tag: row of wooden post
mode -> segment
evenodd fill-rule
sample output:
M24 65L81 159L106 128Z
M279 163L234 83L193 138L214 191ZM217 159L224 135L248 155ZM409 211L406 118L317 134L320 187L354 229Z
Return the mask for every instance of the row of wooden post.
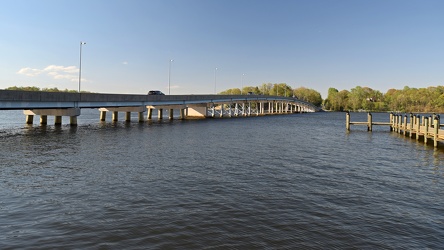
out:
M409 135L410 138L413 138L414 133L416 136L416 140L420 141L420 136L422 135L424 139L424 143L427 143L429 138L433 139L434 145L436 148L438 145L438 141L443 138L439 138L440 125L440 116L435 114L429 117L416 115L410 113L408 123L408 115L403 115L390 113L390 123L378 122L373 122L372 115L371 113L368 113L367 118L367 122L350 122L350 114L348 111L346 114L346 128L348 132L350 129L350 125L367 125L368 131L372 131L374 125L389 125L391 131L404 134L405 136Z
M415 133L416 137L416 140L420 141L420 135L423 135L424 143L427 143L429 138L433 139L434 145L436 148L438 145L438 139L440 127L440 116L435 114L428 117L426 116L421 116L410 113L408 122L408 115L395 115L391 113L390 118L392 124L390 128L392 132L393 131L407 136L408 134L411 139ZM420 129L423 128L423 130Z

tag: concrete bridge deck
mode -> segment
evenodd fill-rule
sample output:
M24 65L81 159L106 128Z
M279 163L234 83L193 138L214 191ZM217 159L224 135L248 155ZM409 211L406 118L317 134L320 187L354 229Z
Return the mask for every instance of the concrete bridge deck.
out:
M190 116L195 117L212 117L237 116L241 115L248 116L254 114L258 115L276 113L301 112L315 112L320 110L312 104L294 98L274 96L254 95L149 95L82 93L50 92L18 91L0 90L0 110L24 110L24 114L27 115L27 123L32 123L32 117L35 115L41 115L41 123L45 123L47 115L56 116L56 123L61 123L61 116L67 116L71 117L71 124L76 124L76 117L80 115L82 108L97 108L101 113L101 120L103 120L107 111L113 112L113 121L117 120L117 112L126 112L128 118L130 112L139 112L139 120L143 120L143 112L148 111L147 119L151 119L152 110L158 109L158 118L162 119L162 112L165 108L170 111L170 119L172 119L172 113L173 109L181 109L181 118L185 119Z

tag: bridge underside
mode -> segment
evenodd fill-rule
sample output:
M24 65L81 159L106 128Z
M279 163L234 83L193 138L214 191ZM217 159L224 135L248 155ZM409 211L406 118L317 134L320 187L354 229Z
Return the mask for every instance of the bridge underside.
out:
M102 107L97 109L100 113L100 121L105 121L107 112L112 112L112 121L115 122L119 120L119 113L125 113L125 122L131 122L131 113L138 113L138 118L139 122L145 121L144 114L147 111L146 120L153 120L153 112L157 112L157 120L164 119L164 110L166 110L168 119L174 119L174 110L179 110L179 115L175 118L182 119L193 119L216 118L230 117L253 116L296 113L313 112L309 106L305 106L298 103L286 101L252 101L248 102L244 101L222 101L218 102L191 104L152 105L138 106ZM23 111L26 116L26 123L33 124L33 118L36 114L40 116L40 124L47 124L47 116L55 116L55 124L58 125L62 123L62 116L66 116L70 117L70 125L77 125L77 116L81 115L81 108L59 108L55 109L28 109Z

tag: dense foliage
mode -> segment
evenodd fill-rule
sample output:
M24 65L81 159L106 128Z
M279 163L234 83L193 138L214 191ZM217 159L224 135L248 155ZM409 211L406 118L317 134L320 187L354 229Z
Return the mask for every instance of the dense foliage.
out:
M53 92L65 92L74 93L78 93L78 91L74 90L70 90L66 89L64 90L60 90L57 88L44 88L40 89L39 87L31 86L22 87L12 86L14 87L9 87L4 90L8 90L25 91L34 91ZM91 92L85 91L80 91L83 93L89 93Z
M236 88L226 90L219 93L219 94L234 95L248 94L250 92L256 95L269 95L276 96L295 97L299 99L313 104L317 106L321 105L323 100L321 94L315 90L302 87L294 89L284 83L273 84L271 83L265 83L260 86L253 87L249 86L243 87L242 89Z
M336 111L351 110L356 111L360 110L373 111L389 111L412 112L444 112L444 86L431 87L425 88L411 88L406 86L403 90L390 89L384 94L377 90L366 87L357 86L350 91L346 90L339 91L334 88L329 88L328 93L328 97L324 101L324 109Z

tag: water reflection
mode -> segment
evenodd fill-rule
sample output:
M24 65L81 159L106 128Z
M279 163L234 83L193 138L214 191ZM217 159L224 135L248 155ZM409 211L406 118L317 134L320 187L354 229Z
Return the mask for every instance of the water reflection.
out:
M325 113L236 119L212 119L195 121L155 120L144 122L99 122L97 114L92 114L90 122L80 121L78 126L31 126L12 136L1 135L0 170L0 248L32 249L37 246L43 248L123 248L127 249L154 248L229 248L238 249L275 248L279 249L306 248L427 248L438 249L443 243L444 202L442 198L444 153L440 150L381 128L373 132L366 132L366 126L346 133L343 114Z

